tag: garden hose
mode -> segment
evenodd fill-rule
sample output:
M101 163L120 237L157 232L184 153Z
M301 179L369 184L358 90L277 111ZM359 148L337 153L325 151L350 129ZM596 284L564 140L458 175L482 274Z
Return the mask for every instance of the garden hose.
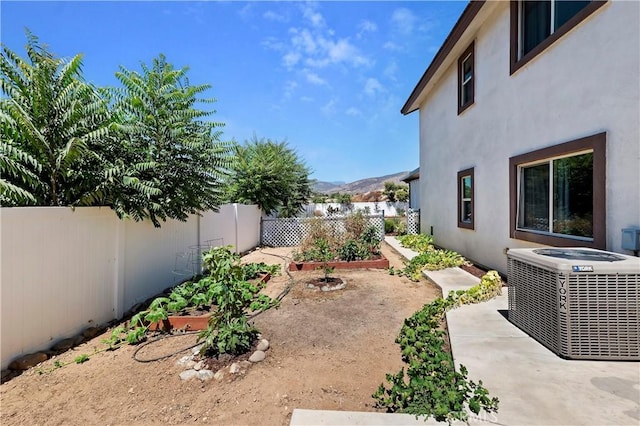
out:
M163 334L153 339L139 345L132 355L132 357L136 362L146 363L158 361L172 357L200 345L199 341L187 347L178 350L171 353L148 359L139 359L137 356L138 352L147 346L163 340L167 338L183 336L186 335L199 333L199 331L187 331L177 334ZM289 282L285 288L275 299L279 302L288 294L295 284L294 278L285 265L284 268L285 272L289 278ZM260 249L261 254L277 257L286 261L290 261L289 257L279 255L272 253L268 253ZM248 319L253 319L265 311L263 310L254 313L248 316Z

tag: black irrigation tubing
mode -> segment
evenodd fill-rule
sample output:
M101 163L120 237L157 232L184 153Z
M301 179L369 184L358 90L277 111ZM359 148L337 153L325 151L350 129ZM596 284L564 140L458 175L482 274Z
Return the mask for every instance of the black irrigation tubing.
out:
M199 333L199 331L187 331L177 334L163 334L156 338L143 343L135 350L132 356L134 360L142 363L146 363L158 361L165 359L186 351L195 347L199 345L199 342L184 348L178 350L172 353L148 359L140 359L136 357L139 351L145 347L149 345L168 338L184 336L185 335Z
M185 335L199 333L199 331L187 331L176 334L163 334L156 338L143 343L136 349L132 355L132 357L136 362L146 363L158 361L169 358L176 355L191 349L199 345L199 342L171 353L148 359L141 359L137 358L138 352L147 346L165 339L167 338L184 336ZM295 284L294 278L287 268L285 263L284 269L289 278L289 283L285 289L275 298L279 302L288 294ZM290 257L282 256L277 254L264 252L261 247L260 252L264 254L280 258L286 261L290 261ZM264 310L255 313L249 316L248 319L252 319L264 312Z

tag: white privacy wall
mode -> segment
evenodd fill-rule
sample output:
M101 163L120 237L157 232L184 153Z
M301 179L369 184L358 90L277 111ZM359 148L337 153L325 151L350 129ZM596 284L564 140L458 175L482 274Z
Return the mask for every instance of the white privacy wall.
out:
M183 261L192 262L190 257L206 240L216 240L215 245L233 245L239 253L259 245L260 211L257 207L233 204L222 206L219 213L207 212L201 217L191 216L187 222L171 220L163 223L161 228L156 228L149 222L122 221L108 208L79 208L75 209L52 207L2 208L0 212L0 345L3 370L15 356L47 348L60 339L75 335L88 326L101 324L122 316L126 310L187 278Z
M472 24L451 54L453 60L420 106L420 179L422 232L429 233L432 227L436 243L459 252L479 263L506 272L505 248L530 247L535 244L509 238L509 157L602 132L607 132L607 206L607 250L621 251L621 228L640 225L640 47L640 3L612 0L514 74L509 75L509 2L487 2L478 16L488 16L480 28ZM475 104L461 114L457 115L457 58L475 39ZM457 171L475 167L475 230L457 228Z

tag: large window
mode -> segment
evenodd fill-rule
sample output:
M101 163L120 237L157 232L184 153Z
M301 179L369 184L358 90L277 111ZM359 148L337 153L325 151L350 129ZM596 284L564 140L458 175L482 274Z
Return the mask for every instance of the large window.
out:
M475 80L474 53L474 43L471 44L460 57L458 61L458 114L459 114L474 103Z
M511 74L531 59L537 55L604 4L607 1L571 0L539 0L535 1L520 0L511 2Z
M474 229L474 168L469 169L458 172L457 176L458 194L458 226L462 228Z
M605 228L605 148L606 134L596 135L515 157L510 158L512 237L557 246L577 245L604 248Z

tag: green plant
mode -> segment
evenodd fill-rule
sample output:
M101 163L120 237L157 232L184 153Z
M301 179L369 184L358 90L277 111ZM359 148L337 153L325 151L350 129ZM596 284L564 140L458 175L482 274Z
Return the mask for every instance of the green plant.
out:
M43 205L55 206L85 204L88 195L97 196L95 189L103 177L104 165L100 156L105 153L106 138L111 120L106 103L96 88L84 81L82 74L82 55L76 55L69 60L58 58L33 34L26 29L27 47L27 58L22 58L4 45L0 57L0 129L2 133L0 149L0 203L4 206Z
M115 344L124 340L131 344L138 343L145 338L149 325L168 318L170 314L192 309L208 308L212 305L217 305L217 310L220 311L220 300L226 301L221 293L228 290L241 293L234 296L238 301L253 297L258 301L263 300L262 295L257 295L261 287L248 281L255 278L261 272L276 274L280 269L280 265L268 265L261 263L240 264L240 256L231 251L232 246L213 247L203 254L203 267L207 274L196 282L188 281L177 286L166 296L155 298L146 309L137 313L131 318L127 329L113 329L111 338L106 340L106 344Z
M119 142L114 158L123 160L125 168L138 164L145 164L125 179L113 182L108 201L120 217L130 217L136 220L148 217L157 227L166 217L185 221L189 215L208 210L216 211L223 200L227 172L233 161L232 144L221 142L219 128L224 125L210 120L215 111L198 109L197 105L203 103L210 104L214 102L214 98L200 98L201 94L209 90L211 86L207 84L191 85L188 76L189 67L175 68L163 55L159 55L149 64L141 64L141 71L131 71L121 66L116 76L122 86L110 91L116 123L114 127L115 136Z
M407 232L407 225L405 220L399 220L399 221L396 227L396 231L398 235L405 235Z
M490 299L496 294L496 288L500 282L498 274L492 271L483 278L480 284L466 291L450 292L446 299L439 298L428 304L405 320L396 342L400 345L403 360L407 365L406 374L404 367L396 374L386 374L387 386L382 383L373 395L379 408L385 408L390 412L404 412L417 415L433 416L437 421L467 420L466 406L476 415L482 410L489 412L497 411L499 402L497 398L490 398L487 389L482 386L482 380L477 383L468 379L468 371L462 364L456 372L451 354L446 351L442 321L446 312L464 303L474 303Z
M397 237L402 246L413 250L419 252L423 252L433 247L433 243L434 239L430 236L425 234L416 234L412 235L405 235Z
M447 268L460 266L466 263L466 259L457 253L453 251L431 248L419 254L410 260L406 265L403 273L412 280L417 281L420 279L422 270L438 270Z
M354 261L360 259L361 252L360 247L357 241L351 239L346 241L344 245L338 249L339 259L347 261Z
M244 145L235 145L236 160L232 165L226 195L228 201L250 204L257 204L266 214L277 213L281 217L292 217L297 215L312 194L311 180L309 179L310 171L306 164L286 142L278 142L267 139L258 139L255 135L250 141L246 141Z
M395 231L396 223L391 219L386 219L385 218L384 223L385 234L393 233Z
M81 354L74 359L74 362L77 364L81 364L89 360L89 355L87 354Z
M217 355L222 353L241 354L249 350L258 333L257 329L248 323L247 311L263 311L277 305L277 301L263 294L259 294L261 287L244 279L245 273L239 262L235 261L230 265L225 263L223 267L224 271L224 276L211 270L209 271L215 282L211 288L212 296L217 308L210 318L207 329L199 333L198 338L204 343L201 350L202 354L212 354Z

